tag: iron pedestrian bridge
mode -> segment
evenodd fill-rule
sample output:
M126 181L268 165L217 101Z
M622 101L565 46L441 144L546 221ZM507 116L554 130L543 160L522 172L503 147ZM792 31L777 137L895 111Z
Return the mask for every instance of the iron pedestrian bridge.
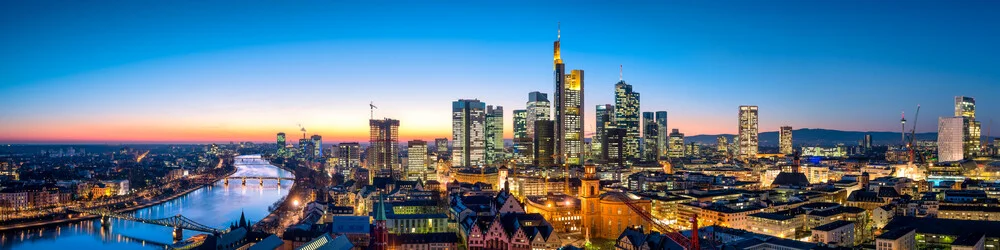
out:
M95 215L100 215L101 217L102 226L108 225L108 221L107 218L114 218L133 221L150 224L172 227L175 240L182 238L182 229L204 232L215 234L220 234L225 232L225 230L210 227L192 220L179 214L171 217L155 219L140 218L129 214L113 212L107 209L95 209L73 208L67 208L68 210L81 213L85 213Z

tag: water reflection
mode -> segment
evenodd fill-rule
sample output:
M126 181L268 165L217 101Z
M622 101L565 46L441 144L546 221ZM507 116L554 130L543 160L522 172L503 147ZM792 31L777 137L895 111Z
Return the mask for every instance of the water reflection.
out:
M164 203L135 211L136 217L149 218L163 218L180 214L202 224L218 228L225 228L238 219L241 211L245 213L249 220L256 221L264 218L268 214L267 207L287 194L292 181L286 180L270 180L263 180L263 186L259 179L247 179L247 184L243 185L237 181L232 182L227 185L220 181L211 186L200 189L178 198ZM97 249L101 248L122 249L139 249L162 248L161 244L172 242L172 228L167 227L111 218L106 226L102 226L99 219L72 223L41 229L30 229L0 234L0 249ZM272 166L255 164L240 166L236 174L249 173L243 176L275 176L292 177L290 173ZM184 230L183 235L189 237L203 232Z

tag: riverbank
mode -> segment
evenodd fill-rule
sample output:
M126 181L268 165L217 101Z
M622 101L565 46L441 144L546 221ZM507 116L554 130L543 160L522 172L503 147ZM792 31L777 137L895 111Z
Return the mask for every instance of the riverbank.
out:
M238 169L234 167L232 171L220 178L218 178L210 184L197 185L176 194L139 205L121 209L115 210L116 213L130 212L156 205L181 197L199 189L214 185L217 182L236 173ZM100 216L94 215L88 215L77 217L46 221L10 226L0 227L0 233L4 233L8 231L15 230L27 229L50 226L96 219L100 218Z

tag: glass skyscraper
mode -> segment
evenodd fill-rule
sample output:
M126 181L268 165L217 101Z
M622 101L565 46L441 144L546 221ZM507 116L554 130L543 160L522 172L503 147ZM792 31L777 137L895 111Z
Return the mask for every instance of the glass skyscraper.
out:
M634 163L640 159L640 147L639 143L640 135L640 122L639 118L640 112L640 97L639 93L633 91L632 86L621 80L615 86L615 116L616 128L624 129L626 134L623 139L624 149L623 154L627 163Z
M780 126L779 141L779 153L787 155L793 154L792 139L792 127L788 126Z
M758 151L759 140L758 139L758 106L743 105L739 107L739 132L738 137L739 153L739 157L744 160L756 159Z
M658 126L657 133L658 131L657 143L659 150L657 155L658 159L662 159L667 157L669 152L668 145L669 136L668 134L667 111L656 111L655 116L656 122Z
M659 142L659 134L658 132L659 126L656 121L654 112L642 112L643 130L643 148L642 161L649 162L656 161L659 153L658 140Z
M485 103L475 99L470 100L462 99L457 101L453 102L452 121L453 148L452 149L452 166L459 167L481 166L486 163L486 107Z
M490 165L502 162L503 151L504 149L503 126L503 106L496 106L488 105L486 113L486 139L485 144L486 160L486 164Z
M550 120L550 103L548 99L547 94L535 91L536 92L530 92L528 96L526 120L526 130L528 138L534 138L534 128L536 121L545 120Z
M386 118L381 120L375 119L370 120L370 145L368 151L367 165L369 169L380 170L390 170L402 172L398 169L394 169L398 160L398 134L399 120Z
M615 128L614 119L614 106L610 104L605 104L601 105L597 105L595 114L596 130L593 138L592 139L592 146L596 161L602 163L607 162L607 151L605 150L606 144L605 138L607 133L607 129Z

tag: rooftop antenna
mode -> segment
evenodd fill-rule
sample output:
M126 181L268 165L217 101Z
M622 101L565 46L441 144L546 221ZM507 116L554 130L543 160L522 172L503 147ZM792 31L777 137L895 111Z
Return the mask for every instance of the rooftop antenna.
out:
M620 77L620 81L624 80L623 79L623 67L620 63L620 73L619 71L620 75L619 73Z
M558 42L561 38L561 22L558 22L557 20L557 40Z
M370 105L370 119L373 120L374 120L373 114L374 116L374 110L378 108L374 105L373 106L373 102L370 102L369 107Z

